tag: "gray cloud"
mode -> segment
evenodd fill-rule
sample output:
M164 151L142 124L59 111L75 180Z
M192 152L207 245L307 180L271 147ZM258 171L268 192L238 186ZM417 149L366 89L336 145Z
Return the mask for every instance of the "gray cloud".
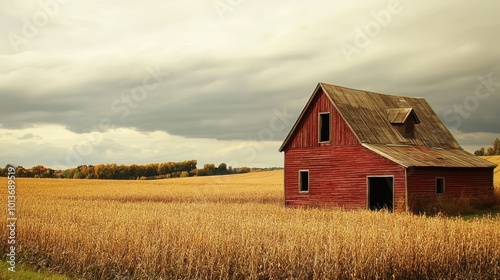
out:
M18 140L22 140L37 139L42 139L42 137L35 135L31 133L27 133L22 136L17 138Z
M348 61L341 51L341 43L355 44L356 33L375 20L373 14L388 8L388 2L382 1L360 5L332 4L326 1L269 4L265 7L245 0L221 21L211 5L193 10L195 2L154 4L150 3L104 3L93 1L89 4L72 3L61 8L58 14L27 43L20 46L21 52L14 54L6 41L0 50L6 53L0 57L0 123L3 128L24 128L43 123L60 124L77 133L98 129L102 119L110 119L114 127L130 127L142 132L162 131L191 138L204 138L249 140L269 125L276 111L285 110L296 118L317 83L323 82L386 93L425 97L441 117L448 112L445 122L463 132L499 132L497 122L500 112L497 105L500 100L500 87L464 117L455 112L449 113L455 104L462 104L474 93L480 76L491 74L500 81L500 42L497 35L500 23L496 14L500 4L494 1L478 4L465 1L442 1L429 6L401 0L402 12L392 16L387 26L381 26L377 35L369 38L370 43ZM139 102L131 100L131 90L142 87L149 70L155 67L168 74L155 89L147 91L147 97ZM23 4L21 11L9 12L1 31L3 35L12 32L20 34L22 26L21 17L32 15L38 6ZM294 119L284 129L275 132L272 140L283 140Z

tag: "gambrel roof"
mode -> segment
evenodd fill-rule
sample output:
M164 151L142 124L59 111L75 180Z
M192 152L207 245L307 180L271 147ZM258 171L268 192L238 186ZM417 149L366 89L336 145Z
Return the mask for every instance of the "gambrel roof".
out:
M390 95L352 89L324 83L319 83L304 109L278 151L284 151L293 137L298 126L316 94L326 94L334 106L362 145L368 149L384 157L405 167L488 167L495 168L494 164L481 158L464 151L424 98L418 98ZM414 125L414 137L408 138L401 134L396 126L405 124L411 118Z

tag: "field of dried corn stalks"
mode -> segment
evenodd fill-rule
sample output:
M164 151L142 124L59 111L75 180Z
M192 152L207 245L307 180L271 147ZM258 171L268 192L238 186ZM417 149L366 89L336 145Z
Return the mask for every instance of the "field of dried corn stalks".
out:
M36 267L63 273L75 278L94 279L275 279L289 278L304 279L318 278L343 279L500 279L500 216L470 219L416 216L406 213L396 213L326 209L292 209L283 207L283 171L274 171L219 177L199 177L153 181L119 181L36 179L17 179L18 221L17 238L18 260ZM1 230L2 252L7 252L7 231ZM0 228L6 228L6 213L1 211ZM0 184L6 186L6 178L0 178ZM7 188L1 188L0 193L5 197Z

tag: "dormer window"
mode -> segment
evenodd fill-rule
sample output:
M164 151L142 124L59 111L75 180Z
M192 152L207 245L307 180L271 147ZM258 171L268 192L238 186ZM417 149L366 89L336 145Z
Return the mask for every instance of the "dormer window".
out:
M387 110L387 116L390 123L400 132L403 137L408 138L415 138L415 125L420 123L420 122L413 108L398 108L396 109L391 109Z

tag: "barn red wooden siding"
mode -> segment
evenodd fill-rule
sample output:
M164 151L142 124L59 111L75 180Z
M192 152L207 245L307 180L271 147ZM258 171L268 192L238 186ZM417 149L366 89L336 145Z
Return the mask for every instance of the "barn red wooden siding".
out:
M367 176L394 176L394 208L405 207L405 172L403 167L368 150L360 145L342 146L334 145L314 148L290 148L285 155L285 189L286 205L331 205L348 209L368 207L367 184ZM300 193L298 184L299 170L309 170L309 193Z
M435 182L436 178L445 178L445 189L444 196L455 197L468 196L470 197L488 195L493 196L493 178L491 168L415 168L408 169L407 182L408 192L410 196L432 196L436 195Z
M342 118L328 97L320 89L318 93L312 101L311 105L305 113L301 122L299 123L293 139L288 148L309 147L313 147L333 145L354 145L359 143L356 137ZM325 112L330 112L330 143L319 143L318 139L319 135L318 130L318 123L319 113L323 113Z
M367 208L367 176L394 176L394 201L405 201L405 170L397 164L370 151L362 146L327 96L320 91L312 101L310 106L298 126L292 141L286 149L285 156L285 191L286 205L329 205L352 209L353 208ZM319 143L318 123L319 113L330 112L330 143ZM309 193L299 193L299 170L309 170Z

